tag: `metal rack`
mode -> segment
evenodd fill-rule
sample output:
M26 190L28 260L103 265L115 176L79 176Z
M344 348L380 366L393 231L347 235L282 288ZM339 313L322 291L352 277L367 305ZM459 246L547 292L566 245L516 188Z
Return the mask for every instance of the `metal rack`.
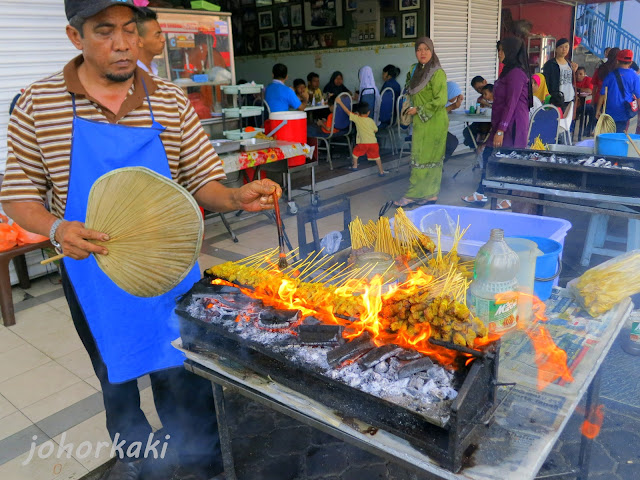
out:
M265 110L264 105L260 106L251 106L239 105L238 98L239 95L245 95L260 94L264 99L264 86L260 84L243 84L241 85L230 85L221 87L223 93L222 98L223 107L222 112L223 135L230 140L243 140L255 136L256 132L264 132L264 129L256 128L254 132L245 132L245 125L243 125L243 119L261 116L263 126L265 121ZM239 130L226 130L227 119L238 119L239 125ZM233 107L226 107L226 95L233 96Z
M556 40L554 36L530 35L528 38L527 52L528 50L529 65L532 73L540 73L543 65L555 55L555 50Z

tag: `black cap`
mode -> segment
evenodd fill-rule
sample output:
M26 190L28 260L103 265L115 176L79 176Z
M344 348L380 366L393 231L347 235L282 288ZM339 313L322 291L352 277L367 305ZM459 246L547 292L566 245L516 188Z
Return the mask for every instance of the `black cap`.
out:
M65 0L65 12L68 20L70 20L76 16L87 19L99 13L108 7L120 5L129 7L137 11L140 9L136 6L135 7L133 0Z

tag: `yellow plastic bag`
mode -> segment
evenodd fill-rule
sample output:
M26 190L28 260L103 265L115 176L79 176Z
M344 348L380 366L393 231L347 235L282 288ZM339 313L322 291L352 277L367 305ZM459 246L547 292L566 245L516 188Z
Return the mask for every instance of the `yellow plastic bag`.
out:
M625 298L640 292L640 250L633 250L610 260L590 269L580 277L569 282L567 286L577 301L594 317L605 313Z

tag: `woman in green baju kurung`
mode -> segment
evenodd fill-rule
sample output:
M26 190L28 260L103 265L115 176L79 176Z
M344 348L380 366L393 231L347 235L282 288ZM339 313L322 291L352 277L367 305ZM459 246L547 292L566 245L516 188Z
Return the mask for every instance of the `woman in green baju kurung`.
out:
M407 77L407 90L410 96L412 107L406 112L413 116L413 120L410 186L405 196L393 204L398 207L404 207L416 204L423 205L436 202L439 194L449 121L445 106L447 102L447 79L434 50L433 43L427 36L416 40L415 50L418 63L412 66Z

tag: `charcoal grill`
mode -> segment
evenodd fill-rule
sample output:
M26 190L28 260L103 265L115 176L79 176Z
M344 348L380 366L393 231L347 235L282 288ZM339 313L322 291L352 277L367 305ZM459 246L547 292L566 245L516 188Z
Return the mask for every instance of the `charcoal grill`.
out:
M634 197L638 195L637 185L640 180L640 158L593 155L595 160L602 159L621 168L608 168L593 166L586 166L580 162L591 155L543 151L524 149L503 149L492 152L487 164L486 179L505 183L557 189L578 192Z
M200 281L178 301L176 312L180 319L180 326L183 348L200 353L210 353L229 358L245 367L312 398L339 412L345 417L356 418L378 429L382 429L407 440L443 467L455 472L462 468L464 455L486 430L496 406L499 341L489 345L482 351L473 350L474 361L467 366L464 362L470 358L468 353L459 357L460 363L455 375L459 385L457 398L451 401L444 401L434 405L433 411L421 414L328 377L317 367L294 362L264 344L245 338L217 323L211 323L195 317L190 313L189 308L195 298L216 298L225 287L211 284L211 279L205 278ZM324 344L335 348L344 348L330 341ZM313 334L324 335L321 328ZM444 345L456 350L453 344ZM444 412L448 420L441 420Z

